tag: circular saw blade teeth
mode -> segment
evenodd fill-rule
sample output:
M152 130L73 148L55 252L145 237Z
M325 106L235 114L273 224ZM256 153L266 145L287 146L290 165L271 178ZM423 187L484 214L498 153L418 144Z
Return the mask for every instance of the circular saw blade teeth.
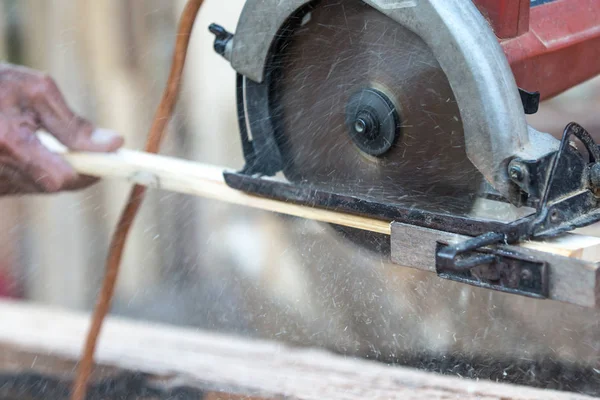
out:
M466 156L461 116L450 85L443 71L427 45L416 35L373 8L359 1L323 0L310 10L310 19L305 15L295 19L302 22L288 30L290 34L276 49L271 77L272 113L277 129L276 138L285 162L284 173L291 181L308 183L339 192L373 198L380 201L409 203L425 207L445 208L449 210L469 209L483 179ZM353 124L348 121L347 110L356 95L366 91L375 91L384 95L398 117L399 125L392 144L383 151L369 148L366 138L357 142Z

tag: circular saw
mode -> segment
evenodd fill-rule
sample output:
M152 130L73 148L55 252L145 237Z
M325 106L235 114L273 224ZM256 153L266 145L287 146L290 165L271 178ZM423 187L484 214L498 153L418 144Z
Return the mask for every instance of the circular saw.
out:
M385 220L393 223L471 237L460 243L438 241L433 252L437 274L457 280L543 298L548 290L543 264L488 249L493 245L514 243L525 239L550 237L599 220L600 152L591 135L576 123L568 124L561 140L528 126L525 114L536 113L541 95L518 87L505 51L526 70L530 59L518 59L524 52L522 44L533 39L520 33L522 21L518 18L513 33L507 23L493 24L504 8L493 2L456 0L247 0L234 35L213 23L214 49L229 61L237 73L238 120L246 165L239 173L225 172L225 181L230 187L255 195ZM493 218L478 218L476 209L481 200L490 201ZM372 235L355 235L354 240L371 247ZM510 207L513 219L502 218L498 210ZM554 95L561 88L553 81L548 86ZM528 11L529 1L511 2ZM511 41L511 35L525 37Z
M522 103L508 63L486 21L471 2L457 1L288 1L246 2L235 37L212 27L218 37L215 47L228 57L239 75L238 108L246 161L245 173L272 176L281 170L289 181L390 202L462 209L469 208L476 194L489 183L503 195L514 201L516 196L504 167L507 159L517 153L528 152L535 157L553 150L551 141L544 146L532 145L533 132L527 128Z

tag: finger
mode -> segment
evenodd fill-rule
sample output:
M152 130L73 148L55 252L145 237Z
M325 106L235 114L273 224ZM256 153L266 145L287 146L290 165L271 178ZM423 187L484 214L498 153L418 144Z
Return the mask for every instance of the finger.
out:
M13 133L6 144L7 149L11 152L15 167L22 171L25 175L45 192L55 193L70 185L77 180L78 175L74 169L64 160L58 155L49 151L29 129L23 126L13 127Z
M114 131L95 128L92 123L73 112L69 107L54 80L47 76L42 76L32 81L29 93L31 100L31 105L38 118L40 125L70 149L82 151L101 152L113 152L122 146L124 142L123 138Z
M14 160L8 160L4 157L0 157L0 195L10 195L40 193L47 192L47 189L33 181L31 177L25 174L17 168L13 166ZM78 175L75 179L68 181L62 186L61 190L66 191L78 191L90 187L99 181L99 178L83 175Z
M76 191L84 189L89 187L99 182L99 178L83 175L78 175L78 177L73 181L66 184L63 189L69 191Z

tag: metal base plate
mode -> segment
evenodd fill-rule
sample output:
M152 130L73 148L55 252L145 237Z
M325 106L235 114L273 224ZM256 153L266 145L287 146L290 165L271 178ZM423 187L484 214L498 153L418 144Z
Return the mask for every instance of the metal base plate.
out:
M263 178L232 172L224 172L224 179L227 185L237 190L263 197L299 204L382 220L399 222L466 235L477 236L492 231L500 231L507 225L503 222L491 220L478 219L465 216L427 211L407 205L378 202L374 200L360 197L326 191L307 184L303 185L297 185L269 178Z

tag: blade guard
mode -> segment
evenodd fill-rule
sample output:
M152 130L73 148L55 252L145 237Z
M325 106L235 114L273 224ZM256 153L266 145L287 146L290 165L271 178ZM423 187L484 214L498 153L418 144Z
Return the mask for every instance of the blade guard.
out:
M519 191L511 181L507 172L509 160L517 156L527 159L536 159L555 151L558 146L558 140L527 127L522 100L510 67L502 49L488 23L471 1L457 0L429 0L409 1L365 0L366 3L417 34L428 44L445 72L457 99L463 121L467 155L475 166L501 195L516 205L520 202ZM266 0L259 2L247 2L243 10L232 45L231 63L234 69L254 85L245 85L257 91L264 80L269 53L280 29L289 18L297 13L306 13L311 2L307 0ZM256 152L266 156L274 148L268 144L265 148L257 148Z

